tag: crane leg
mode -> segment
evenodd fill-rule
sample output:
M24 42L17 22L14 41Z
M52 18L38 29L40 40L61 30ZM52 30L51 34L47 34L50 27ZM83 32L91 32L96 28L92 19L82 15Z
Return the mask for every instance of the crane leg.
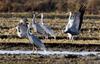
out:
M33 51L35 51L34 44L33 46Z
M74 39L72 35L73 34L68 33L68 37L71 41L72 40Z
M37 52L37 48L33 45L33 51L35 51L36 50Z
M53 36L54 39L56 39L56 36Z
M45 39L48 39L48 36L45 36Z

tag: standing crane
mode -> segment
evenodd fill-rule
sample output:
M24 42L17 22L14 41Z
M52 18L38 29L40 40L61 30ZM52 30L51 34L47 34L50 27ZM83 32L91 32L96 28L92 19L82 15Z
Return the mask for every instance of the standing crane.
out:
M31 44L35 45L35 46L40 48L41 50L46 51L46 50L45 46L41 40L40 40L30 32L31 24L28 25L27 36L28 38L31 43ZM33 50L34 52L34 48L33 46Z
M36 23L35 16L35 14L33 14L32 22L32 26L34 29L34 31L44 36L46 37L44 38L48 38L48 35L50 35L54 37L55 38L53 30L49 27L48 28L45 24L44 26L43 19L43 14L41 14L41 21L38 23Z
M51 27L48 26L43 23L43 13L41 13L41 25L40 25L46 33L48 35L52 37L56 38L56 37L53 30L52 31Z
M17 35L20 37L27 37L27 33L28 25L27 20L28 22L27 18L21 18L20 22L19 23L16 28L17 30Z

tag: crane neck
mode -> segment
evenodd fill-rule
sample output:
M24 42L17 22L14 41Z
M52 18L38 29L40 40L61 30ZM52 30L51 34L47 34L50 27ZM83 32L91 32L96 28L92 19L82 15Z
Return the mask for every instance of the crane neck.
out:
M41 24L43 25L44 24L43 21L43 13L41 13Z
M32 23L33 24L37 23L35 21L35 14L33 14Z
M30 34L30 28L31 28L30 24L28 24L27 35L28 37Z
M72 13L70 11L69 14L69 20L71 17Z

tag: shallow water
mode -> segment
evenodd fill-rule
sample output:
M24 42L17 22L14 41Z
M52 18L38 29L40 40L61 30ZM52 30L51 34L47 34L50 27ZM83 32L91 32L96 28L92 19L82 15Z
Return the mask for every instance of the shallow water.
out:
M78 52L64 51L33 51L35 52L31 51L27 50L28 51L18 50L12 50L14 51L6 50L0 50L0 54L32 54L36 55L34 54L38 55L36 54L41 55L47 56L48 54L48 56L53 55L67 55L65 56L69 55L73 55L82 56L93 55L97 55L100 54L100 52L91 52L93 51L90 52L86 51ZM100 56L100 55L99 55L99 56Z
M79 55L84 56L92 54L95 55L100 53L100 52L89 52L85 51L81 52L77 52L65 51L44 51L46 52L42 51L34 51L33 54L48 55L70 55L68 54L73 55Z

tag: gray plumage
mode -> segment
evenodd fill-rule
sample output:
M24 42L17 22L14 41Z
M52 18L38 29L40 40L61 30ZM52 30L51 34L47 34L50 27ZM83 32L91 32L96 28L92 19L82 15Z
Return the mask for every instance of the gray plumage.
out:
M56 37L53 30L52 31L51 27L48 26L43 23L43 13L41 13L41 22L40 26L42 27L46 34L52 37L56 38Z
M32 22L32 26L35 32L36 32L42 35L46 35L44 30L43 29L40 25L42 24L40 23L36 23L35 16L35 14L33 14Z
M27 35L28 23L27 24L25 18L24 18L22 19L21 19L19 24L18 24L16 28L17 30L17 35L20 37L27 37Z
M34 44L42 50L46 51L44 50L46 49L44 44L43 44L41 40L40 40L35 36L31 33L30 32L30 24L29 27L27 31L27 36L29 40L31 43L32 44Z
M68 20L68 24L67 24L65 29L64 32L67 33L68 33L68 35L69 39L73 39L73 35L78 35L80 32L81 26L83 21L83 17L85 10L85 6L81 6L79 10L80 11L77 11L72 17L72 13L70 11L69 19Z

